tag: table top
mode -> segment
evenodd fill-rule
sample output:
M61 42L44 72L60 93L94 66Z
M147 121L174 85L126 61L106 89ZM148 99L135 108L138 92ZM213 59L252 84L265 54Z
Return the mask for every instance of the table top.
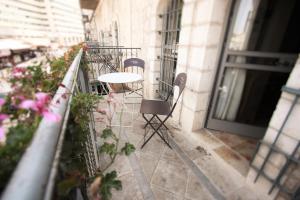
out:
M99 76L98 79L100 82L111 83L129 83L138 81L142 80L142 76L140 74L124 72L116 72L114 73L110 73L104 74Z

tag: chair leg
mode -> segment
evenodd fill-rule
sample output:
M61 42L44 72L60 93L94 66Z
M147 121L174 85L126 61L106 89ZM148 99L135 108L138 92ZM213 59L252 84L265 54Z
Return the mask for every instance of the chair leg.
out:
M143 113L142 115L143 117L146 121L146 125L145 123L144 129L145 129L155 116L154 114L149 121L148 119L147 119Z
M149 120L147 120L147 118L143 116L144 118L154 131L150 137L142 144L141 149L146 145L155 134L158 134L161 139L168 145L168 147L172 149L172 148L169 143L164 137L164 136L159 133L159 129L163 126L166 119L160 123L158 127L156 128L151 124Z
M163 125L168 131L169 129L168 128L157 115L155 115L156 118L162 123L163 123Z

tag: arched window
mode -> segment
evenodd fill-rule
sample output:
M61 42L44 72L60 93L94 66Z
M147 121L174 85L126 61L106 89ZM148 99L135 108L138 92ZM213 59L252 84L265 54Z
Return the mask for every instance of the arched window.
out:
M166 98L169 93L172 89L172 85L175 77L177 61L177 55L180 30L180 24L182 12L183 2L182 0L170 0L166 12L162 16L163 20L163 24L161 34L162 34L161 53L160 76L159 90L159 94L161 98Z

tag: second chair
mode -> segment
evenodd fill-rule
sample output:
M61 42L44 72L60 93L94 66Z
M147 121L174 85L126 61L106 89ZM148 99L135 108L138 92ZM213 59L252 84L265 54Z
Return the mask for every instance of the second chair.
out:
M140 113L141 113L143 117L146 121L146 123L144 127L145 128L149 125L153 130L153 132L147 140L145 140L141 147L142 148L149 142L152 137L156 134L171 148L172 148L170 144L167 140L168 135L165 136L161 130L163 128L168 129L165 123L167 120L172 114L182 93L182 92L185 87L187 78L186 73L182 73L178 74L174 82L174 87L178 87L179 91L177 96L174 101L172 106L171 107L168 101L169 98L172 93L172 91L170 91L169 95L165 101L159 100L151 100L143 99L141 103ZM160 120L159 115L161 115L165 116L165 118ZM149 120L146 116L147 114L151 115L150 119ZM159 120L158 121L157 123L152 122L155 120ZM156 124L157 126L153 125Z

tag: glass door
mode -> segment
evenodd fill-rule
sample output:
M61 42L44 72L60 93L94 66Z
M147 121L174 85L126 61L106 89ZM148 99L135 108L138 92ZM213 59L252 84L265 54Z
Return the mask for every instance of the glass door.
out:
M259 138L263 137L265 131L281 93L280 89L285 84L294 65L299 52L300 42L299 38L300 32L297 23L299 24L299 1L293 0L287 4L285 0L240 0L235 2L233 14L230 21L221 60L213 98L207 122L207 128L215 129L252 137Z

